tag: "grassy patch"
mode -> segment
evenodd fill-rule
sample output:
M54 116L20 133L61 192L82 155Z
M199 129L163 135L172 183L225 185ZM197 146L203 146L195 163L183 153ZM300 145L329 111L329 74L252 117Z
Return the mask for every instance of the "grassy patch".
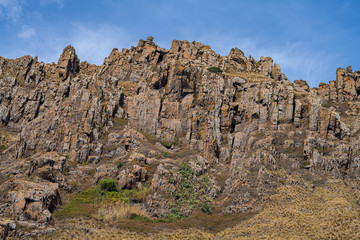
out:
M123 219L131 219L136 220L145 221L150 218L149 217L147 213L143 210L141 208L138 204L134 205L125 202L121 202L117 201L119 202L115 202L109 203L110 202L103 203L101 207L98 210L98 216L99 218L112 223Z
M262 75L258 73L252 72L226 72L225 75L233 77L240 77L244 79L248 82L262 82L269 81L273 83L275 83L274 79L272 79L266 76Z
M223 71L218 67L212 66L213 67L209 67L207 70L213 73L219 73Z
M304 169L311 164L310 163L309 161L302 160L304 161L301 161L299 167L301 168L299 169Z
M122 190L121 192L124 196L129 198L130 199L134 200L138 202L142 202L149 193L150 191L150 187L146 186L141 188L129 190Z
M169 149L172 147L173 143L172 142L164 141L164 140L159 142L165 147Z
M155 145L155 142L156 144L159 140L159 139L155 137L157 136L148 133L137 128L135 128L135 130L142 134L147 140L150 144Z
M2 152L8 148L6 145L0 145L0 152Z
M338 180L328 184L311 189L305 188L301 186L289 185L283 186L278 189L278 193L271 196L269 204L265 207L263 211L248 221L242 223L234 228L228 229L220 233L218 237L222 236L226 239L233 239L240 234L248 237L245 239L360 239L360 234L356 227L360 225L359 208L354 199L354 195L359 196L359 190L354 191L348 184Z
M333 105L331 101L329 101L321 105L322 107L329 108Z
M121 88L121 89L125 96L135 96L137 92L138 87L137 83L136 83L129 81L119 81L118 84Z
M115 128L121 128L127 125L128 124L128 120L126 119L124 119L116 117L113 120L114 129Z
M148 194L151 189L147 186L142 188L130 190L125 190L119 191L119 190L114 180L110 179L106 179L101 181L99 185L84 191L72 198L71 201L62 208L54 212L53 216L60 218L83 217L92 218L99 210L99 208L103 208L103 211L107 212L106 208L114 208L115 205L119 206L123 209L118 211L132 212L130 211L135 210L130 207L130 200L135 200L139 202L143 201Z
M98 207L98 206L102 200L103 196L101 195L101 191L99 187L95 187L84 191L74 197L68 204L63 207L63 209L56 211L53 213L54 217L64 218L73 217L85 217L90 218L96 211Z

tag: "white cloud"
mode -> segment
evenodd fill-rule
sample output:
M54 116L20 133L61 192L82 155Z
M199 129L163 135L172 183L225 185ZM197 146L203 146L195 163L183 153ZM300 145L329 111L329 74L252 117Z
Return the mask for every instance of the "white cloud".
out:
M13 22L17 22L20 17L21 17L22 13L22 9L21 4L24 2L21 0L0 0L0 14L1 12L0 17L2 17L6 18L6 20Z
M64 0L41 0L40 3L42 5L56 4L61 8L65 7L64 6Z
M75 48L78 55L81 60L85 60L92 63L99 64L103 63L104 58L108 56L113 48L117 48L130 47L130 38L129 34L119 27L105 24L100 24L95 26L89 27L79 24L74 24L74 32L72 37L70 37L70 42Z
M18 35L22 39L31 41L23 41L11 47L3 48L5 49L0 48L4 57L11 58L17 58L24 55L39 56L39 61L43 61L47 63L54 62L56 63L63 49L70 44L75 47L78 56L80 60L99 65L103 63L104 59L109 56L113 48L119 48L120 51L123 48L130 48L134 43L130 37L130 35L121 28L112 25L102 24L89 26L80 24L73 24L68 33L60 32L53 28L49 28L49 26L45 26L41 28L23 28Z
M29 40L35 37L36 36L36 32L35 29L31 28L30 28L23 26L23 27L19 34L18 35L21 39L25 40Z
M278 63L281 67L282 72L288 77L290 81L301 79L306 80L312 88L313 87L317 86L319 82L327 82L334 79L336 69L331 68L337 57L334 53L330 53L316 49L309 44L301 42L286 43L282 45L272 42L265 42L261 39L253 38L238 38L234 36L216 33L199 36L198 41L210 45L214 51L222 55L227 55L232 48L237 47L242 50L245 54L247 56L251 55L255 60L259 60L261 56L270 57L274 60L274 63Z

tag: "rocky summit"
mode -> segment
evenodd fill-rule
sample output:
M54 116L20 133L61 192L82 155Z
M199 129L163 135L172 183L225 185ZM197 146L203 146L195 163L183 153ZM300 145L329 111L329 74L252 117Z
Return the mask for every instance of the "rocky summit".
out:
M79 61L73 46L66 46L57 63L46 64L30 56L14 59L0 59L0 239L177 239L360 239L360 138L360 71L338 68L336 72L336 80L320 84L318 88L312 88L303 80L289 81L270 57L262 57L258 61L234 47L226 57L216 54L209 46L196 42L174 40L170 50L159 47L150 36L146 41L141 39L137 46L122 50L114 49L101 66Z

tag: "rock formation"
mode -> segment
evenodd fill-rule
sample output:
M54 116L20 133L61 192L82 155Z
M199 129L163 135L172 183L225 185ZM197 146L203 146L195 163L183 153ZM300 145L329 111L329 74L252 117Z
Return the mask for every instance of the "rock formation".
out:
M206 203L221 214L241 213L259 207L263 199L273 193L280 184L269 172L278 169L304 174L319 174L340 179L358 180L360 176L360 117L360 71L353 72L351 67L336 70L336 80L327 84L321 83L318 88L310 88L304 80L290 82L270 57L263 57L258 61L246 57L242 51L236 48L231 50L228 56L217 55L209 46L196 42L174 40L170 50L158 47L150 36L146 41L141 39L137 46L122 50L114 49L101 66L80 62L72 46L66 47L61 55L57 64L45 64L30 56L14 59L0 58L0 200L0 237L21 236L15 230L17 221L27 222L36 228L53 224L52 212L61 206L62 196L75 194L98 183L102 179L115 178L120 189L139 189L146 185L151 189L142 202L146 211L153 217L163 217L173 213L176 204L176 214L187 217L199 206L198 202ZM186 178L191 186L191 191L202 194L187 196Z

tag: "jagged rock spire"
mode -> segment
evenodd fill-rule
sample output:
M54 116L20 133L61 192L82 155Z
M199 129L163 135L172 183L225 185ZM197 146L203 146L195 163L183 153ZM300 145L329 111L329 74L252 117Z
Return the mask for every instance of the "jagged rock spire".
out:
M80 62L76 54L74 46L68 45L63 51L59 58L57 66L58 70L58 75L60 80L64 80L68 78L70 74L74 74L78 72L79 68L79 62Z

